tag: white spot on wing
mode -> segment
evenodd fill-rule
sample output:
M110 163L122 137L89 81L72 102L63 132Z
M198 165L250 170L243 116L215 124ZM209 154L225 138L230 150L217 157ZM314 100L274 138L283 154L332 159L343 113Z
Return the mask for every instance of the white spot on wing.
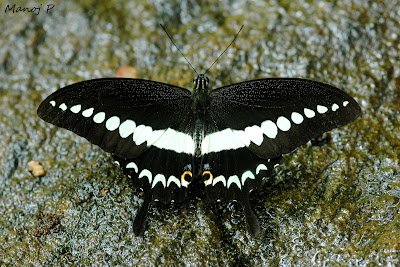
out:
M223 137L224 130L220 132L216 132L209 135L205 138L208 138L208 141L207 140L203 146L203 142L202 144L202 150L203 152L203 148L207 148L206 143L208 142L208 151L205 151L205 153L215 152L223 150L223 147L227 147L226 141Z
M163 184L164 188L166 187L166 183L165 176L162 174L157 174L154 178L152 185L152 188L154 188L157 183L161 182Z
M147 147L154 146L161 149L171 150L179 153L194 154L195 146L194 142L191 136L187 134L180 132L170 128L163 130L153 130L151 126L139 125L133 130L133 135L132 139L138 146L146 141ZM121 137L129 135L131 133L123 131L124 135L121 135ZM135 123L132 121L131 126ZM122 133L120 127L120 134Z
M300 124L303 122L304 118L303 117L300 113L294 112L291 115L291 117L292 121L296 124Z
M145 142L152 132L152 128L150 126L140 125L139 125L134 132L133 137L133 141L138 145L139 145Z
M323 114L327 112L328 110L328 108L324 106L321 105L317 105L317 109L318 113Z
M146 126L144 125L138 125L136 128L132 137L133 141L138 145L141 145L139 144L138 144L136 140L137 140L140 135L141 135L144 130Z
M51 106L52 105L54 108L56 104L56 102L52 100L52 101L49 102Z
M98 123L102 123L105 119L105 114L104 112L101 112L97 113L95 116L94 114L93 120L94 122L100 124Z
M220 132L220 136L224 139L226 147L229 149L237 149L245 146L245 145L239 137L234 133L232 129L228 128Z
M179 153L183 152L189 154L194 154L195 146L193 139L188 135L180 132L176 132L176 133L170 141L169 145L169 149L174 150L174 151Z
M345 107L350 103L348 101L344 101L343 104L344 108Z
M203 139L201 147L202 147L202 153L204 154L212 152L218 152L224 150L228 150L240 148L246 145L243 143L239 133L237 133L241 131L234 131L228 128L221 131L213 133L208 135Z
M236 184L239 189L241 189L241 185L239 179L237 175L232 175L234 176L230 176L227 183L227 188L229 188L232 183Z
M155 130L150 133L150 134L147 138L146 143L147 141L147 145L148 147L150 146L154 143L164 134L166 130Z
M75 105L70 108L71 112L75 113L75 114L79 113L81 109L81 105Z
M127 169L132 168L134 169L136 173L138 173L138 169L137 165L133 162L131 162L127 164L126 167Z
M89 117L93 114L94 108L91 108L87 109L82 112L82 116L87 117Z
M210 136L208 135L203 138L201 146L201 150L202 154L206 154L211 152L210 141Z
M166 148L173 147L177 148L178 144L176 143L177 141L176 135L177 133L176 131L170 128L168 128L168 129L164 131L161 137L156 141L154 145L160 148ZM175 140L171 140L174 138L175 137ZM169 143L172 142L173 144Z
M190 183L185 180L183 176L181 179L181 184L182 186L187 188Z
M174 151L178 153L182 153L183 152L189 154L193 154L194 152L194 143L192 138L188 135L187 134L176 131L173 129L169 128L166 130L164 130L162 135L154 142L153 146L155 146L162 149L165 149Z
M248 127L245 128L245 132L247 137L254 143L259 146L262 144L263 140L263 132L259 126L255 125L254 126Z
M149 181L149 184L151 184L152 180L152 175L150 171L146 169L143 169L140 174L139 173L138 179L140 179L144 177L147 177Z
M313 110L306 108L304 108L304 113L307 118L313 118L315 116L315 112Z
M109 118L106 122L106 127L109 131L113 131L119 127L120 123L120 118L116 116L113 116Z
M284 131L288 131L290 129L291 125L290 121L286 118L282 116L280 116L277 120L277 125L280 130Z
M59 108L64 111L67 109L67 105L66 107L65 103L61 103L63 104L60 104Z
M335 110L339 109L339 107L335 102L332 106L332 111L337 111Z
M136 127L136 123L134 121L130 120L125 120L119 127L119 131L121 138L125 138L129 136L129 135L133 133Z
M260 172L260 171L264 170L268 170L267 166L263 164L259 164L256 169L256 174L257 176Z
M169 148L174 151L179 153L184 152L188 154L193 154L195 149L195 147L194 142L192 138L186 134L180 133L181 132L176 132L176 133L170 141L169 144Z
M261 124L261 128L264 134L268 137L272 139L273 139L277 136L278 130L276 124L270 120L266 120Z
M255 177L253 173L250 171L249 170L245 171L242 175L241 180L243 187L247 179L255 179Z
M195 150L195 144L191 136L186 135L186 143L185 141L186 145L186 149L187 153L194 154Z
M224 176L221 175L213 179L213 181L212 185L215 186L218 182L222 182L225 188L226 186L226 180Z
M251 141L250 140L246 135L244 131L240 130L232 130L232 131L240 140L243 144L245 146L249 146Z
M179 187L181 187L181 184L179 179L174 176L171 175L168 179L167 186L168 188L169 186L172 182L174 183Z
M205 186L211 185L212 184L212 180L213 180L211 176L206 180L204 182Z

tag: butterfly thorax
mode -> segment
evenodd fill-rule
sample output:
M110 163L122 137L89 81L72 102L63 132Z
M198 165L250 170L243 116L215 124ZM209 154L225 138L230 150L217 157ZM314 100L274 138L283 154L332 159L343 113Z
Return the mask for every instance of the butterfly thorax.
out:
M194 80L194 87L192 97L192 109L196 120L199 119L203 119L205 115L206 115L210 105L210 97L209 93L208 88L209 79L203 74L199 74Z
M204 137L204 123L206 118L209 111L210 104L210 100L211 100L208 88L209 79L203 74L199 74L194 80L194 87L192 97L192 109L195 123L194 128L194 136L193 136L195 144L195 156L200 158L201 154L201 143Z

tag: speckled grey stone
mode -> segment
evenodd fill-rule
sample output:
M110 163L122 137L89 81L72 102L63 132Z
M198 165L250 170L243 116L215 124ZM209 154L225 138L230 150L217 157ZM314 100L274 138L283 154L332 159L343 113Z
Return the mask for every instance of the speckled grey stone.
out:
M40 14L3 12L8 2L2 2L0 13L0 164L0 265L105 265L212 265L331 266L340 263L356 266L385 265L398 265L400 254L400 170L399 165L400 143L400 2L395 0L373 1L213 1L199 5L197 1L56 1L53 9L46 14L44 2ZM76 135L43 122L36 115L36 108L45 97L62 86L86 79L113 76L121 65L130 65L139 70L140 78L157 80L190 88L194 74L162 31L158 23L163 23L187 57L200 73L206 69L229 43L241 25L246 24L235 43L208 73L212 86L217 87L239 81L265 77L304 77L326 82L342 88L359 102L363 110L362 117L349 125L330 132L331 141L320 147L307 145L284 157L284 164L278 167L275 175L266 181L262 190L251 198L260 219L261 233L258 239L251 238L246 231L243 211L238 205L212 206L201 193L191 195L183 205L153 205L150 211L149 225L143 237L134 237L131 219L142 203L142 195L120 172L109 155ZM34 177L26 170L29 160L38 160L48 172L44 177ZM27 6L32 7L41 3L29 1Z

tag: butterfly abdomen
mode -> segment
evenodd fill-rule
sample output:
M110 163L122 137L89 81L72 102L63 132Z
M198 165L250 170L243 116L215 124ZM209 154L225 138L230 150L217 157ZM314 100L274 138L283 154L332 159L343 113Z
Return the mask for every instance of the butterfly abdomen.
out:
M195 122L194 133L193 140L194 138L195 148L195 153L194 153L196 158L200 158L202 156L201 151L202 139L203 141L204 135L204 120L198 119Z

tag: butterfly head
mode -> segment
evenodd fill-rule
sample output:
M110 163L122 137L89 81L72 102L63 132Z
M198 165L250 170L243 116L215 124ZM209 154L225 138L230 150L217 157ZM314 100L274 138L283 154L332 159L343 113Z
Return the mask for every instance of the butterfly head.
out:
M208 87L209 81L208 77L203 74L199 74L196 78L193 79L194 86L194 90L199 91L206 91Z

